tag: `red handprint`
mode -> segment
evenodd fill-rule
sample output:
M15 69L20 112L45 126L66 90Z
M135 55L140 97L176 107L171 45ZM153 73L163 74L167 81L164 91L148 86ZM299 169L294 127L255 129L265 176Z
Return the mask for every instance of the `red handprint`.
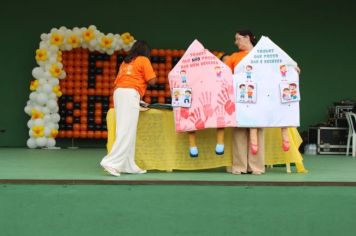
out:
M205 122L203 122L202 118L201 120L201 116L200 109L198 108L193 110L195 111L192 113L191 114L190 120L194 123L196 129L204 129L205 127Z
M225 114L224 107L222 106L218 106L215 108L215 112L217 117L217 128L221 128L226 126L227 123L225 121L225 116L224 118Z
M224 106L226 112L230 115L235 111L235 104L232 102L228 93L228 89L227 88L223 88L219 94L218 97L219 97L218 102L220 105Z
M233 95L234 94L234 90L233 85L232 83L228 83L227 81L224 81L222 85L222 88L227 90L227 91L229 95Z
M213 109L211 105L211 92L204 92L206 93L202 93L199 99L200 102L203 107L204 117L205 115L205 121L210 117L213 115Z
M180 116L185 119L187 119L189 116L189 108L181 107L180 110Z

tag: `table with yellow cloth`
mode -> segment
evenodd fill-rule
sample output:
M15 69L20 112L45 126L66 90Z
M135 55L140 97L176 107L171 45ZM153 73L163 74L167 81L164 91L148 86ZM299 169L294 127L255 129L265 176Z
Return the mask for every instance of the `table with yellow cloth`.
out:
M176 169L183 170L191 170L215 168L224 166L228 167L232 165L232 144L231 146L232 135L231 128L225 128L225 151L224 155L215 155L216 135L216 129L208 129L197 131L196 134L197 145L199 150L199 157L195 158L190 157L189 152L189 142L187 133L176 133L172 111L161 109L150 109L140 113L137 132L135 161L140 168L148 170L163 170L167 171ZM294 128L289 128L290 144L290 149L287 153L282 151L281 128L269 128L265 130L265 159L266 165L284 164L287 162L296 164L297 172L305 172L302 157L298 149L302 141L298 131ZM115 139L115 113L114 109L110 109L107 114L107 123L108 133L107 150L110 151Z

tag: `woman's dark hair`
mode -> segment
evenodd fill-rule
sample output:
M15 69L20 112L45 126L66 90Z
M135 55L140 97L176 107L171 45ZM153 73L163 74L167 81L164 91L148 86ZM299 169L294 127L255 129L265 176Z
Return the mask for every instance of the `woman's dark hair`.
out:
M257 42L256 39L256 38L253 33L249 30L240 30L236 32L239 33L237 34L244 36L249 36L251 42L253 46L255 46Z
M137 40L133 45L127 56L125 57L124 62L127 63L131 62L133 60L138 56L144 56L150 59L150 51L151 51L150 47L147 42L142 40Z

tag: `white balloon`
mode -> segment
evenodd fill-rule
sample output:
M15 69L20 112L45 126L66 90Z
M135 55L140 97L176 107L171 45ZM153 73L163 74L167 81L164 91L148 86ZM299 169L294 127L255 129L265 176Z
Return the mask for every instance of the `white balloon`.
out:
M37 96L36 100L38 103L38 104L42 105L46 104L46 103L48 100L48 96L44 93L39 93Z
M52 111L58 106L56 101L54 99L50 99L52 100L47 101L47 107Z
M32 119L30 119L27 123L28 128L32 129L31 128L33 127L33 123L34 123Z
M43 69L40 67L35 67L32 71L32 76L37 79L41 78L42 76L43 78L43 73L44 73Z
M45 127L44 130L44 134L46 137L50 136L51 132L51 129L49 127Z
M46 114L45 115L50 113L50 109L47 107L43 107L42 109L42 113Z
M30 148L36 148L37 146L36 142L34 138L29 138L27 141L27 146Z
M47 142L47 138L43 137L39 137L41 138L36 138L36 142L37 146L42 147L46 146Z
M54 56L53 56L48 59L49 63L53 63L52 64L57 62L57 58Z
M37 93L35 92L31 92L29 98L31 99L29 100L36 101L37 97Z
M66 72L63 70L59 77L59 79L63 79L66 78Z
M26 114L31 115L32 111L32 107L30 105L26 105L28 106L25 106L24 110Z
M54 100L58 97L57 96L56 94L52 92L52 94L51 92L48 97L50 100Z
M51 115L47 114L43 117L44 122L47 123L51 121L52 119L51 120Z
M36 126L43 126L44 124L44 120L40 118L38 119L34 119L33 125Z
M31 128L29 131L29 135L30 137L34 137L34 134Z
M53 129L59 130L57 129L59 129L59 125L58 124L54 124Z
M48 83L53 86L55 86L59 84L59 80L55 78L52 77L48 79Z
M51 114L52 121L57 123L58 122L60 121L60 115L56 113L55 114Z
M52 86L51 85L47 83L48 84L44 84L43 87L43 92L47 93L48 94L52 92Z
M56 143L55 139L51 138L48 138L47 141L47 147L54 147Z
M56 52L59 50L58 46L54 45L51 45L49 48L49 50L51 53Z
M42 33L40 37L42 41L44 41L48 39L47 34L43 33Z

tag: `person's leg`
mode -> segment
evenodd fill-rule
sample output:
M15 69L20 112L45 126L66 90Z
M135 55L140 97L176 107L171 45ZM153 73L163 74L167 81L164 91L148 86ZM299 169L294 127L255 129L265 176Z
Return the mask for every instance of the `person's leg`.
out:
M251 149L249 149L248 158L248 169L250 172L251 170L253 174L261 174L265 172L265 157L264 152L265 154L264 145L264 129L260 128L259 128L257 134L258 132L258 152L255 156L251 151Z
M114 98L116 119L116 139L111 151L102 161L101 164L104 167L110 167L115 169L120 172L134 173L142 171L134 162L136 134L139 112L139 95L136 90L130 89L119 89L121 88L115 90L114 94Z
M198 150L196 142L196 133L193 131L189 132L188 131L189 145L189 152L191 157L198 157Z
M232 136L233 134L232 141L233 161L232 168L232 172L233 174L237 174L246 173L247 171L247 162L248 142L248 129L244 128L234 128L233 131Z

